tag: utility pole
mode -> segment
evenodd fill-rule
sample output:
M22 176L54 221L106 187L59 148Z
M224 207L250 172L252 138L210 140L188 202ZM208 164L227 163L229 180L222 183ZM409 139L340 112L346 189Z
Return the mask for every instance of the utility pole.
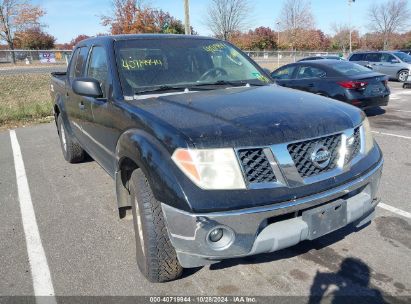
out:
M187 35L191 35L190 21L189 12L189 0L182 0L184 1L185 19L185 34Z
M352 27L351 20L352 22L351 9L352 3L356 2L354 1L356 0L348 0L349 10L349 52L352 53Z
M277 32L278 30L277 35L277 67L278 69L280 65L279 61L280 61L279 44L280 46L280 23L279 21L275 24L277 24Z

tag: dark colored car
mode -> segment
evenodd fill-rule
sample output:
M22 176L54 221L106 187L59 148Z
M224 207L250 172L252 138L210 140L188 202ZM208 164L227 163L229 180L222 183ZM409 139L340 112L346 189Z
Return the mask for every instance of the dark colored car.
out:
M373 71L360 65L345 61L329 60L321 60L319 61L307 61L290 64L282 67L274 71L271 75L279 85L312 93L328 97L345 102L364 109L379 106L387 106L389 99L390 91L388 87L388 76Z
M296 244L304 240L312 240L350 224L360 228L371 221L379 200L376 195L382 171L383 157L380 149L373 139L367 117L357 108L319 96L277 86L263 70L242 52L227 42L205 37L176 35L126 35L101 37L84 40L76 46L67 73L54 73L51 82L51 91L57 128L64 157L69 163L81 162L86 152L101 165L113 179L120 219L131 211L134 223L137 263L141 271L151 282L162 282L178 278L184 269L212 264L224 259L276 251ZM77 209L85 201L72 204Z
M322 55L320 56L312 56L304 58L298 61L298 62L305 61L318 60L327 59L331 59L344 61L347 60L339 56L333 55Z

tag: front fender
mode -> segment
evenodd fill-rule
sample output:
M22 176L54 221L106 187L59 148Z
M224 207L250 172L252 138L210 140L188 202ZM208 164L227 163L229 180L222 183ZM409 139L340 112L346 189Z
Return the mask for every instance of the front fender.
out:
M147 178L156 199L170 206L186 211L190 211L191 207L182 188L176 175L179 172L177 167L173 162L167 149L153 136L141 130L135 129L130 129L121 135L116 146L116 172L115 176L116 180L117 194L120 208L125 205L121 203L121 194L119 195L119 179L122 175L121 173L123 161L127 159L132 160L144 173Z

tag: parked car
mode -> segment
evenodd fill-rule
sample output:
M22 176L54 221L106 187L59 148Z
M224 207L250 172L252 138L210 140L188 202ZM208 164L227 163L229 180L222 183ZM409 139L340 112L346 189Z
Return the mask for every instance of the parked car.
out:
M400 52L403 52L409 55L411 55L411 49L402 49L404 50L400 50Z
M304 58L298 61L298 62L305 61L318 60L325 59L329 59L340 60L344 61L347 60L342 57L334 55L322 55L320 56L312 56Z
M371 66L374 71L388 75L391 79L395 79L401 82L405 82L411 69L411 56L402 52L398 51L382 51L380 52L360 52L354 53L349 56L348 60L365 66Z
M316 60L314 61L304 61L286 65L274 71L271 75L279 85L312 93L339 100L361 108L366 109L378 106L385 106L388 104L390 91L387 84L388 80L388 76L373 71L360 65L346 61L328 60Z
M179 278L183 269L216 263L224 259L271 252L294 245L304 240L312 240L350 224L360 228L371 221L379 200L376 196L383 165L382 151L373 139L367 117L357 108L319 96L277 86L257 64L230 43L211 38L177 35L124 35L93 38L81 41L75 48L67 73L52 73L51 91L57 128L64 158L70 163L81 162L86 152L104 168L114 181L120 219L131 211L133 216L138 267L151 282L162 282ZM71 205L75 209L86 201Z

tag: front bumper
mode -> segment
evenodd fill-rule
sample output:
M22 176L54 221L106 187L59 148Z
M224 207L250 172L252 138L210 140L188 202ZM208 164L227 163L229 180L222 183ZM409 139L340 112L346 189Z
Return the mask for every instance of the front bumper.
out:
M382 172L383 159L375 167L362 176L343 185L317 194L290 201L262 207L223 212L196 214L190 213L162 204L162 208L166 221L170 240L176 251L181 265L186 268L196 267L214 263L229 258L246 256L255 254L275 251L292 246L308 238L308 224L303 220L301 215L302 211L340 199L347 201L347 224L356 222L358 227L363 225L371 220L377 203L376 194ZM222 227L232 234L232 240L229 245L217 248L208 241L208 232L217 227Z

